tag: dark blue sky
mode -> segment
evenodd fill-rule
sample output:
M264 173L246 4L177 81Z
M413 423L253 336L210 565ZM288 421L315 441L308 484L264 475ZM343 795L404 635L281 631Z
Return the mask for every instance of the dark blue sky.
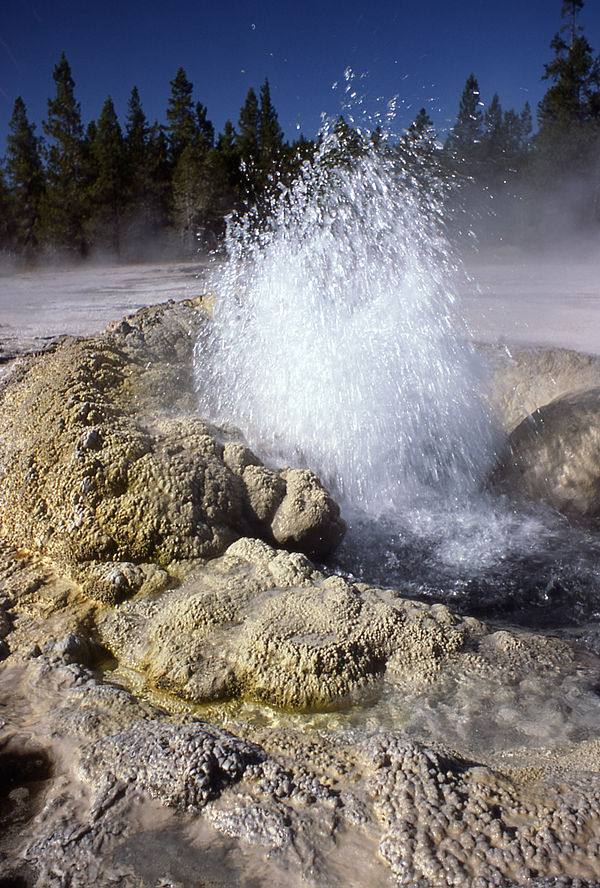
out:
M520 111L527 99L534 110L545 88L541 80L543 64L551 58L550 41L560 25L561 0L507 0L503 4L469 0L457 4L435 0L335 0L305 0L297 3L269 0L205 0L170 2L163 0L109 0L89 4L75 0L6 0L0 22L0 154L4 154L6 136L15 98L21 95L40 136L48 98L54 94L53 69L64 49L71 66L84 123L98 116L105 98L111 94L122 124L130 91L137 84L147 118L164 122L171 81L180 65L194 84L194 99L203 102L218 132L228 117L235 123L249 86L259 87L268 76L274 103L287 137L316 135L321 113L338 114L345 97L344 69L351 68L355 75L353 87L367 112L386 111L388 101L398 96L398 128L409 124L420 107L426 107L440 133L452 125L466 78L472 70L478 79L484 103L497 91L503 107ZM593 48L600 51L600 7L589 0L579 19Z

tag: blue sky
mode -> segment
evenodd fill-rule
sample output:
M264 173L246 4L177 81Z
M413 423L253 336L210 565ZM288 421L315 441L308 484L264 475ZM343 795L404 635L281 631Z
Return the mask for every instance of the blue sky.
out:
M5 152L6 136L15 98L21 95L40 136L48 98L54 94L53 69L64 49L71 66L84 123L98 116L105 98L111 94L122 124L131 88L137 84L147 118L164 122L171 81L181 65L194 85L194 99L204 103L218 132L228 117L235 124L250 85L257 89L268 76L272 97L287 138L316 135L322 114L337 115L349 97L343 72L349 68L355 73L350 92L357 92L357 116L384 112L396 96L397 128L408 125L423 105L441 133L453 124L466 77L473 71L478 79L484 104L497 90L503 107L520 111L527 99L534 110L544 91L543 64L551 58L550 41L560 25L561 0L513 0L491 4L466 0L458 4L433 0L407 3L403 0L306 0L293 4L280 0L210 0L168 2L161 0L110 0L89 4L76 0L6 0L0 23L0 155ZM600 7L589 0L579 19L593 48L600 51Z

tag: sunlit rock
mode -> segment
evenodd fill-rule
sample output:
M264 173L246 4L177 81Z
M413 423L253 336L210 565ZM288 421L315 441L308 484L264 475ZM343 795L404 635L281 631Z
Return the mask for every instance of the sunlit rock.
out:
M439 664L463 648L470 633L468 623L452 616L445 608L427 608L366 587L361 590L340 577L324 577L300 554L280 552L258 541L241 540L229 548L226 555L201 568L178 589L159 596L140 595L107 613L100 621L99 630L104 643L122 664L145 674L150 685L196 703L241 696L296 710L341 704L351 693L368 697L388 664L397 675L403 667L422 676L434 672Z
M190 413L192 348L204 315L193 303L149 309L103 336L88 340L63 342L53 353L28 361L4 385L0 423L1 533L8 541L48 555L81 582L89 594L113 602L136 592L146 580L136 565L157 565L161 568L219 554L240 535L255 534L316 556L325 556L341 540L345 528L338 509L315 476L305 470L281 474L265 467L244 447L221 441L222 433Z
M597 523L600 518L600 387L590 390L563 396L539 408L530 416L521 422L509 437L507 454L493 475L493 481L509 491L544 501L569 517Z

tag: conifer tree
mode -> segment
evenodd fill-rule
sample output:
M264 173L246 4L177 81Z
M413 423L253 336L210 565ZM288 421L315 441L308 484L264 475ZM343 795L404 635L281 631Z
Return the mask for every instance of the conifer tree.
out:
M535 172L539 179L551 177L572 176L580 177L588 174L595 161L600 130L600 65L580 27L576 26L576 15L583 6L583 0L571 0L563 3L561 15L566 21L550 43L555 56L545 67L543 79L552 82L538 106L539 130L535 140L536 148ZM562 36L566 29L569 35L568 43Z
M138 89L134 86L129 100L125 124L124 147L127 203L126 210L126 220L123 226L126 233L126 248L135 256L144 255L153 247L152 242L165 228L168 222L171 186L167 140L163 128L156 122L151 128L143 110Z
M281 172L281 165L283 146L283 133L279 124L278 116L271 99L269 82L266 78L260 90L260 101L258 119L258 142L259 148L257 178L257 186L260 191L264 190L270 180L277 171Z
M181 66L170 84L171 92L166 113L168 123L167 128L171 163L174 169L185 146L194 142L197 133L198 125L192 98L193 84L188 80L184 70Z
M128 175L134 179L138 177L144 164L149 132L149 125L143 110L137 86L134 86L129 99L125 124L125 146L127 157Z
M565 126L600 119L600 67L585 36L581 34L575 35L572 49L567 45L560 34L556 34L550 46L555 52L555 58L545 66L544 80L551 80L552 84L538 105L538 116L541 127L556 124Z
M74 83L69 65L63 51L59 63L54 67L53 77L56 87L56 96L48 101L48 116L43 125L49 144L46 154L46 169L47 185L40 206L40 227L46 242L81 254L85 252L84 222L86 211L84 190L86 174L84 164L83 133L80 106L74 96Z
M189 143L183 148L174 171L172 183L175 226L182 243L187 250L191 250L195 248L197 234L205 208L208 186L205 176L205 156L193 143Z
M480 93L478 83L473 73L467 79L460 101L457 119L447 141L447 148L460 159L471 160L477 156L483 136L483 116L480 109Z
M219 134L214 152L211 158L211 166L218 183L218 188L222 193L218 198L217 202L222 208L222 216L227 215L239 202L242 189L242 173L240 167L240 156L237 144L237 134L231 120L226 120L223 131Z
M122 133L111 97L106 99L97 123L95 137L90 147L94 161L95 177L91 185L91 215L89 223L89 229L94 245L113 250L118 255L120 251L122 222L126 201L125 176L125 155Z
M497 159L505 149L505 143L504 118L498 94L494 93L491 101L484 114L484 132L482 141L488 158Z
M436 136L433 122L425 109L422 107L397 146L397 153L406 167L415 163L427 163L435 149L435 140Z
M148 166L149 154L149 136L150 128L142 106L138 89L134 85L128 102L123 146L124 150L124 160L126 175L127 209L130 227L137 227L148 208L150 185Z
M0 251L10 253L15 245L15 236L13 212L13 206L10 194L5 182L4 173L0 166Z
M419 139L424 137L429 138L433 138L435 134L433 122L430 117L425 108L421 108L417 114L416 118L410 126L408 132L410 136L415 137Z
M196 105L196 129L198 141L203 148L212 148L214 144L214 126L207 117L207 109L200 101Z
M259 139L260 117L259 103L254 88L250 87L245 102L240 111L238 130L236 137L236 144L241 160L246 164L255 163L259 154Z
M261 154L264 160L276 157L281 151L283 144L283 133L280 126L277 113L272 103L268 79L265 79L260 91L260 104L258 126L258 137Z
M533 129L533 124L531 110L529 103L526 102L520 116L520 128L521 142L520 149L524 154L528 154L531 149L531 140Z
M28 121L24 102L19 96L14 103L13 114L9 124L9 134L7 138L6 172L8 188L10 192L10 214L14 222L14 232L17 245L27 251L33 250L37 244L37 234L36 230L39 216L39 205L44 186L44 177L39 148L39 141L34 134L35 126Z
M168 222L171 204L171 187L168 140L164 129L156 120L151 128L149 133L146 157L147 183L147 202L145 206L145 220L152 235L156 235L165 229Z

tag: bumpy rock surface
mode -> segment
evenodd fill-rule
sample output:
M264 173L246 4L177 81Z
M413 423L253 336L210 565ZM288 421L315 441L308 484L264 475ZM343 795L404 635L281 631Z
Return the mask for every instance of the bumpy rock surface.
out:
M595 878L600 874L600 835L597 828L600 809L600 775L572 775L569 779L539 780L526 787L480 764L463 760L444 748L429 748L394 734L373 738L367 748L374 772L370 784L377 813L385 825L385 834L381 842L381 853L389 863L399 886L471 885L475 888L486 888L490 885L530 884L529 880L549 875Z
M99 622L100 637L122 664L144 673L154 688L168 690L192 702L205 702L238 695L292 709L331 706L359 689L366 690L386 669L434 672L438 665L463 648L470 634L468 621L460 621L443 608L432 608L404 601L382 590L356 587L340 577L324 577L303 555L277 551L259 540L243 539L230 546L226 554L189 577L180 589L161 594L140 595L108 612Z
M56 653L25 655L15 652L0 667L0 675L18 702L0 721L0 787L6 795L0 813L0 880L33 888L88 888L92 877L95 885L146 888L200 884L254 888L262 884L330 888L398 885L431 888L503 886L597 886L600 875L600 753L597 740L558 752L536 750L496 757L494 762L462 756L446 746L418 741L399 731L314 732L280 725L258 728L231 723L228 731L190 716L167 716L155 707L135 700L125 689L99 682L88 668L66 664ZM507 646L505 638L491 647Z
M590 520L596 523L600 520L600 387L561 397L540 408L518 425L509 438L507 455L495 472L494 481L510 489L519 491L530 498L542 500L570 517Z
M288 470L278 473L266 468L244 446L223 443L219 431L193 416L176 414L193 409L191 371L193 345L203 319L199 306L189 302L145 311L97 339L59 343L55 351L24 363L5 380L1 394L0 431L0 532L9 542L41 552L82 581L89 595L108 601L118 600L157 580L156 569L217 555L240 535L255 534L320 557L337 545L346 530L337 506L312 473Z

